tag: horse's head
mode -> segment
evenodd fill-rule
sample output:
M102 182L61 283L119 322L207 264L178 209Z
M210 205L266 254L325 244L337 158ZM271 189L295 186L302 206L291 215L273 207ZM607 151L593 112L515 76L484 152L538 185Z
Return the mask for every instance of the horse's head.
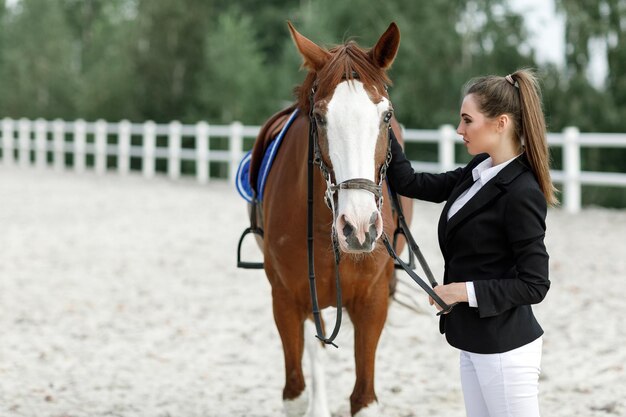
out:
M388 132L393 110L386 88L390 81L386 74L394 59L398 49L400 38L399 30L396 24L392 23L373 48L365 51L352 41L328 50L317 45L297 32L289 22L291 34L309 72L305 81L298 89L299 106L310 113L316 126L320 155L323 165L327 166L334 184L346 186L337 189L337 205L334 218L340 248L345 252L364 253L372 251L383 230L383 222L379 197L376 189L381 183L381 169L386 161L389 141Z

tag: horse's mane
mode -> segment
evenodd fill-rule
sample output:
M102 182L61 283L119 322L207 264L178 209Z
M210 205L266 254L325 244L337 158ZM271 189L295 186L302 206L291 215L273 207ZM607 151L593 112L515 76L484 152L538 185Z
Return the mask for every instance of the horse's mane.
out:
M369 55L369 51L362 49L355 41L348 41L342 45L336 46L329 50L331 57L329 62L318 72L310 71L307 75L303 83L294 89L298 107L307 115L310 105L309 101L311 89L317 79L317 97L327 97L342 80L352 80L356 78L363 83L365 88L375 102L378 102L385 93L386 86L391 85L391 81L384 70L374 65Z

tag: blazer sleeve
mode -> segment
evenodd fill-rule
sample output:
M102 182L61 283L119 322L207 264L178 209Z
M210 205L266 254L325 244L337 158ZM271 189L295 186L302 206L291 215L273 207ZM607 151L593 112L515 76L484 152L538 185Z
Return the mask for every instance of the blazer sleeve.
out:
M422 173L418 173L414 171L409 160L406 157L401 146L397 140L392 130L390 130L392 159L387 171L387 179L391 188L399 194L403 196L439 203L447 200L451 193L455 185L463 175L463 168L459 168L455 170L440 174Z
M511 193L506 207L504 220L506 233L515 264L516 279L505 279L475 280L474 285L478 306L479 317L488 317L497 315L516 306L540 303L544 298L550 286L549 275L549 257L544 244L545 228L545 220L547 212L547 204L543 194L537 186L523 190L515 190Z

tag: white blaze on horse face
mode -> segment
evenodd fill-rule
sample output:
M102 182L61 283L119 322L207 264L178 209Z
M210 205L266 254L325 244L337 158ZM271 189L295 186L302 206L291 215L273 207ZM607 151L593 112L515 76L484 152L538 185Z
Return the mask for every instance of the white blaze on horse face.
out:
M381 120L390 107L389 101L384 96L379 103L373 103L362 83L356 79L338 84L327 106L326 124L329 154L337 184L350 179L363 178L376 181L377 170L375 154L380 132ZM368 252L374 248L374 241L369 248L365 244L371 225L375 226L376 240L383 232L382 216L377 207L377 199L369 190L339 190L336 225L340 243L344 251L353 252ZM348 242L344 232L346 225L355 235L357 241Z

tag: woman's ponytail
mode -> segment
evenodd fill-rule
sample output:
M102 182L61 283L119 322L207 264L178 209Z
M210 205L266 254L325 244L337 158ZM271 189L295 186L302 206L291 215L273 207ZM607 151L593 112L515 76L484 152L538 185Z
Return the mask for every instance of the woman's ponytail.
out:
M465 95L472 94L476 97L481 112L491 119L503 114L510 114L513 119L515 139L519 145L524 147L529 162L548 204L555 205L559 203L555 195L556 189L551 180L549 168L550 160L546 136L546 126L542 106L540 89L537 79L532 71L527 69L521 69L504 77L498 76L489 76L473 79L466 85L464 91Z

